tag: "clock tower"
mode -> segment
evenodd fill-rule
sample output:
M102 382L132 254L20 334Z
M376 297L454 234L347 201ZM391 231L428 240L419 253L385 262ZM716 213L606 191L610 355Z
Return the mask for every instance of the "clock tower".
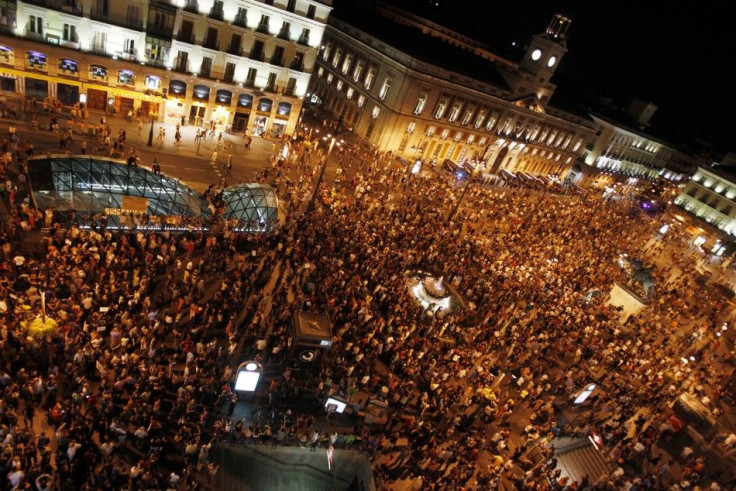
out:
M567 51L566 42L567 32L571 23L570 19L560 14L556 14L543 34L534 35L530 44L523 58L519 64L519 69L535 77L537 83L548 84L562 58Z

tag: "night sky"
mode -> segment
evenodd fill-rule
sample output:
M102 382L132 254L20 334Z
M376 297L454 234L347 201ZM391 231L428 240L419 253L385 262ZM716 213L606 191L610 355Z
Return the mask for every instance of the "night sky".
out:
M583 94L585 87L624 106L634 96L658 105L652 124L668 131L701 138L715 145L721 152L736 151L736 118L728 116L736 113L736 104L730 90L735 84L736 46L732 17L722 7L706 2L697 3L697 8L680 8L669 2L621 1L608 3L574 0L548 1L500 0L386 0L392 4L429 16L450 27L482 40L496 52L517 61L533 34L543 32L555 12L559 12L571 18L573 22L568 34L568 52L561 64L554 82L569 92Z

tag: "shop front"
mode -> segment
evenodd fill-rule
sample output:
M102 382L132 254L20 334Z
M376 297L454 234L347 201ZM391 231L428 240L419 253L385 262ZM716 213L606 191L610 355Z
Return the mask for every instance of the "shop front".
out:
M284 136L288 122L288 118L291 112L292 106L290 103L282 102L278 104L276 117L274 119L273 124L271 130L271 136L274 138L280 138Z
M57 99L65 106L72 106L79 102L79 86L66 83L57 82Z
M270 117L270 113L273 106L273 100L266 98L260 98L258 102L256 115L253 120L252 135L264 137L266 136Z
M189 114L189 125L200 126L204 124L206 115L207 105L209 101L210 93L210 88L207 86L199 84L201 85L195 85L193 89L192 100L192 105Z
M31 99L35 98L37 101L41 102L49 96L49 86L48 81L34 78L30 77L25 77L26 93L26 98Z
M104 111L107 103L107 91L99 89L87 88L87 108L91 110L95 110Z
M241 94L238 98L236 110L233 120L231 132L246 132L253 101L253 97L248 94Z
M180 80L171 80L169 84L167 98L164 109L165 122L176 124L184 125L186 121L185 114L185 106L184 101L186 97L187 84Z
M216 105L212 114L212 119L216 125L221 126L228 125L230 117L230 107L232 100L232 92L222 89L217 91L215 99Z

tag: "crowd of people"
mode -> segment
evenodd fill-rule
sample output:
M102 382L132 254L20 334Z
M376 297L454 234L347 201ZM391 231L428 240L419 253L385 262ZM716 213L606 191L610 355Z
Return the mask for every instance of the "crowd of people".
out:
M0 434L2 438L1 466L10 489L193 489L211 479L218 469L208 458L210 448L223 440L311 446L341 445L369 452L379 486L390 490L396 481L422 479L424 489L597 489L717 488L735 478L692 447L676 453L669 405L682 391L695 395L717 416L733 359L718 343L714 328L729 314L728 303L693 285L677 265L678 238L658 235L660 221L641 217L631 206L613 201L468 184L433 170L410 176L405 166L360 145L342 145L334 155L339 171L326 177L327 151L304 141L257 176L277 188L288 212L284 224L269 234L184 232L109 231L100 223L90 229L76 224L63 231L23 195L24 159L15 147L3 148L9 218L5 221L0 268ZM388 406L387 421L323 434L314 416L289 413L276 428L256 421L232 421L234 355L242 350L267 365L283 363L290 344L290 322L296 309L328 314L335 328L335 340L317 377L289 367L269 382L270 405L288 408L304 394L344 396L356 416L374 398ZM629 281L618 262L623 254L651 264L671 263L654 269L656 292L646 308L622 324L619 310L606 306L607 295L585 296ZM553 450L559 437L587 437L595 433L601 437L610 472L573 481L559 474ZM453 311L432 313L415 300L408 288L419 270L442 276L457 300ZM52 234L42 255L28 254L19 240L19 231L38 222L50 225ZM598 387L583 406L572 410L571 400L593 380ZM29 330L38 317L53 322L42 334ZM684 355L697 357L697 363L682 364Z

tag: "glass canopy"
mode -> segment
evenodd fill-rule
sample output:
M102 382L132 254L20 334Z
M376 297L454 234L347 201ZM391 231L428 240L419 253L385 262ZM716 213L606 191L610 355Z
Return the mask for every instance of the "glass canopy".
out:
M38 209L71 210L88 213L103 213L110 210L139 212L155 216L181 215L185 216L204 217L209 215L206 201L193 190L176 179L116 160L102 157L66 156L52 156L40 158L31 158L28 162L29 179L34 200Z
M229 187L224 190L223 195L225 204L224 218L238 221L236 229L241 230L270 232L275 227L278 221L278 200L274 190L270 186L253 183L247 183Z

